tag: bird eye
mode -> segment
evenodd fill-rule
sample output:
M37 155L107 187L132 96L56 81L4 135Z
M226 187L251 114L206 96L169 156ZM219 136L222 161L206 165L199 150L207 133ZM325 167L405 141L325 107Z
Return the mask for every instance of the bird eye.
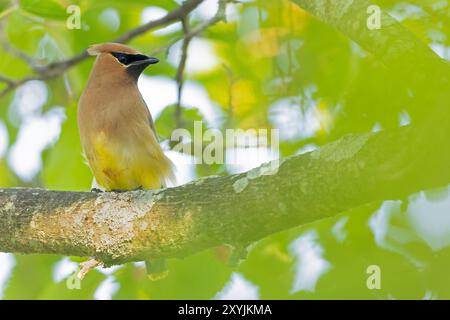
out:
M127 64L127 58L124 56L119 56L118 61L123 64Z
M119 53L113 52L112 55L122 64L127 65L128 63L128 59L126 55Z

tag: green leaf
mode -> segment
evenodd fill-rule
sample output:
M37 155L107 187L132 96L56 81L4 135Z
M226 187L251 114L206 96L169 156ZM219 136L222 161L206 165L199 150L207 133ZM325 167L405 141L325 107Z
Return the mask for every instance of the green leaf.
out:
M34 299L38 298L42 291L53 282L52 277L52 270L54 263L58 261L59 257L55 255L15 255L16 265L13 270L12 276L7 285L4 294L4 299Z
M145 7L154 6L163 8L167 10L171 10L179 6L177 2L173 0L129 0L125 2L120 0L104 0L100 1L95 1L93 5L94 7L99 5L107 7L117 7L123 9L123 10L130 6L136 6Z
M72 106L66 109L67 113L67 118L62 127L60 137L57 143L44 154L44 166L42 174L42 179L46 187L51 189L68 190L78 190L82 191L90 190L92 180L92 176L88 167L85 163L82 154L82 149L79 137L76 118L76 108Z
M43 0L45 1L37 0L20 0L19 3L21 9L29 13L45 18L49 19L64 20L68 17L66 10L60 2L55 0Z
M294 273L293 266L294 260L289 254L287 250L287 245L289 237L287 232L282 234L273 236L259 242L249 253L248 257L243 261L239 267L239 271L250 281L259 287L260 299L281 299L290 298L289 290L290 290Z
M173 130L177 129L176 118L176 105L172 105L167 107L162 111L158 117L155 122L156 130L158 134L163 140L171 137ZM202 121L203 125L203 129L205 129L202 113L196 108L187 108L181 107L181 120L184 128L188 130L193 138L194 136L194 121Z
M169 272L167 277L156 281L152 281L148 279L144 268L137 268L132 265L128 265L124 268L117 271L115 275L120 284L120 288L114 297L116 299L211 299L223 287L230 276L232 269L216 257L213 250L208 250L186 258L182 260L176 259L172 259L168 261L168 268Z
M91 270L86 276L80 283L79 289L74 285L68 285L67 278L57 283L52 282L47 286L37 298L40 299L67 300L77 300L92 299L94 298L94 294L101 282L106 279L106 276L96 270ZM69 277L73 277L76 275L72 275Z

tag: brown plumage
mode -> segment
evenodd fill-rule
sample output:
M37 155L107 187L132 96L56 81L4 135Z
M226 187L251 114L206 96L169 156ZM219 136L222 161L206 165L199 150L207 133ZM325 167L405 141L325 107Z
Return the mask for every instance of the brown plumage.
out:
M106 43L93 46L87 52L97 57L86 86L78 104L78 124L82 144L86 158L98 185L107 191L114 190L130 190L139 188L150 189L160 188L167 179L172 179L173 175L171 162L164 154L159 144L150 113L137 87L137 79L144 69L149 65L159 61L155 58L148 57L125 45L112 43Z

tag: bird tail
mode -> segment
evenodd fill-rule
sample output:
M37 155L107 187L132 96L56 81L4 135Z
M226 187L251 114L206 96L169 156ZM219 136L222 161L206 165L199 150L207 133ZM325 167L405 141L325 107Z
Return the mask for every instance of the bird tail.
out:
M168 274L167 262L166 259L156 259L154 260L146 260L145 262L147 275L149 279L153 281L160 280L166 277Z
M165 155L164 156L166 165L161 183L161 187L165 189L168 185L172 186L176 186L176 180L175 173L176 169L175 166L171 160Z

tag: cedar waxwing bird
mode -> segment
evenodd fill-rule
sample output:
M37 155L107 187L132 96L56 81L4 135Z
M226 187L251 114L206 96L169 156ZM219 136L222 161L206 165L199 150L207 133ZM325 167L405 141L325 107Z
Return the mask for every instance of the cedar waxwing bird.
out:
M78 123L80 136L85 156L98 186L106 191L144 189L157 189L164 185L167 180L173 180L172 163L164 154L159 144L151 115L138 89L137 82L139 76L147 66L157 63L158 59L146 56L122 44L106 43L92 46L88 49L88 53L97 57L78 106Z
M159 143L151 115L137 85L137 80L146 67L159 61L158 59L146 56L131 48L122 44L110 43L91 46L88 50L88 54L97 56L85 88L80 98L78 106L78 124L80 137L84 153L97 185L105 191L119 191L141 189L157 189L163 187L168 180L173 180L172 162L164 155ZM163 268L163 263L156 261L148 271L151 273Z

